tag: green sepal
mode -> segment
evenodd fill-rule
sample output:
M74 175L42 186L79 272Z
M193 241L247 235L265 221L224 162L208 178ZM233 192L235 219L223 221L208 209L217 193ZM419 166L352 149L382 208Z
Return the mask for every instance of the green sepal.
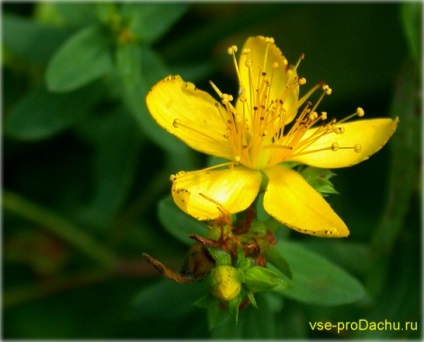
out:
M221 265L227 266L231 265L231 257L229 254L222 250L217 248L207 246L206 248L211 256L216 262L216 266L223 266Z
M208 294L203 296L193 303L193 305L194 305L201 308L208 308L212 303L216 302L216 299L208 293Z
M248 299L249 299L251 304L256 308L258 308L256 300L254 296L254 293L252 292L248 292L247 295Z
M239 296L228 302L227 301L227 306L228 312L231 318L237 323L238 321L239 307L242 302L244 296L240 295Z

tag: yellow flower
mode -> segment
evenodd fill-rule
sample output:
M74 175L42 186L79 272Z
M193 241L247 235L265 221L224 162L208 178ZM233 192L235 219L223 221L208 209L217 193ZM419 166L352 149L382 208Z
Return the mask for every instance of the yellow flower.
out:
M331 89L323 83L318 84L299 99L299 87L307 81L297 76L297 68L303 55L296 66L290 66L273 39L260 36L249 38L242 49L238 64L236 58L237 46L229 47L229 53L233 56L240 87L239 96L234 106L232 96L221 92L215 84L211 83L221 100L221 104L207 93L196 88L192 83L184 82L180 76L170 76L157 83L147 95L146 100L150 113L159 125L197 151L229 160L230 162L206 169L190 172L183 171L171 176L173 197L176 204L185 212L200 220L214 219L220 216L219 204L231 213L241 212L250 206L259 193L263 179L267 182L263 203L265 210L276 219L291 228L304 233L325 237L343 237L349 235L347 227L320 194L309 185L300 174L283 164L291 161L321 168L337 168L350 166L365 160L380 149L395 131L399 119L374 119L345 122L355 116L362 117L365 113L360 107L354 114L340 121L328 121L326 112L317 113L316 108L324 96L331 93ZM314 105L307 99L320 88L322 93Z

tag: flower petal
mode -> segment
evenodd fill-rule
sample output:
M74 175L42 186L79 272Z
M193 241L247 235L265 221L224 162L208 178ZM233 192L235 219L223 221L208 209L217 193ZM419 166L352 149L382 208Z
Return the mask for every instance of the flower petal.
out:
M323 136L302 151L300 155L290 158L290 160L300 162L312 166L323 168L337 168L350 166L356 164L365 160L382 148L396 129L399 119L395 118L394 120L390 119L376 119L360 120L348 123L336 124L336 126L345 128L342 134L331 133ZM307 131L304 137L306 139L315 133L318 128L314 128ZM328 149L334 142L338 143L339 148L335 151ZM360 145L360 150L358 153L352 148L356 145ZM322 151L309 153L309 152L322 149L327 149ZM342 147L351 147L346 149Z
M299 95L299 86L297 83L297 73L295 69L288 66L288 61L283 55L281 51L274 43L269 41L270 38L266 38L262 36L258 36L248 38L243 47L239 62L240 82L240 87L246 96L246 103L250 109L250 113L254 115L253 106L260 106L260 102L256 100L258 85L263 84L263 72L265 72L268 79L272 80L268 97L269 100L281 99L284 102L283 107L287 110L286 123L292 121L297 111L297 103ZM241 112L242 104L239 100L237 106L238 111ZM273 69L273 63L278 63L278 67ZM243 53L243 51L249 51L249 53ZM296 83L292 82L296 79Z
M234 158L230 142L224 136L227 131L227 126L218 111L226 111L214 98L207 93L198 89L191 83L183 81L180 76L170 76L157 83L146 96L146 102L149 110L152 116L160 126L183 141L192 148L196 150L208 154L232 160Z
M249 207L256 197L258 193L262 178L261 172L250 170L241 166L236 167L220 170L212 170L208 169L204 170L189 172L180 172L176 175L170 177L173 183L172 188L172 195L177 206L182 210L199 220L217 219L220 215L219 205L224 208L232 214L242 211Z
M264 207L267 212L276 219L289 227L302 233L323 237L345 237L349 235L348 228L319 193L308 184L299 173L290 169L280 166L276 166L264 171L268 177L268 185L264 197Z

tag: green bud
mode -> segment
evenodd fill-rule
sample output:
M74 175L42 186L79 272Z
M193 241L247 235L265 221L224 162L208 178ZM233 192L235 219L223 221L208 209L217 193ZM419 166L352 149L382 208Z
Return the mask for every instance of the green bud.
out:
M275 271L259 266L253 266L245 271L244 276L244 280L246 287L250 290L254 292L271 290L277 287L282 288L286 288L290 285L283 279L283 275Z
M238 296L241 290L242 284L240 275L236 268L229 266L224 265L215 267L211 272L210 277L211 292L215 297L219 299L227 302L232 300Z

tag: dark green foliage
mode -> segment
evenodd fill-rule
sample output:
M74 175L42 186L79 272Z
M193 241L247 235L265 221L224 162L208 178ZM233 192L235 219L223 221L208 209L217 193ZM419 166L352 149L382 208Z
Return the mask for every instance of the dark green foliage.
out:
M66 2L6 3L2 3L3 149L3 339L80 339L215 338L259 339L356 338L418 338L422 335L421 274L420 158L421 134L421 3L282 3ZM238 317L237 325L217 301L210 301L207 278L189 285L161 279L159 273L141 257L145 251L178 273L192 240L187 234L204 235L210 228L181 212L171 199L169 176L183 170L194 170L207 166L207 159L159 127L146 110L145 95L155 83L170 74L180 74L183 79L210 93L209 79L223 91L237 95L237 78L225 49L231 44L242 45L247 36L271 35L292 64L302 52L307 55L298 72L307 79L307 89L320 81L327 81L334 93L320 104L319 110L328 112L329 117L343 118L361 105L369 117L400 117L398 129L388 145L368 161L352 168L328 171L311 168L298 169L311 185L321 192L352 231L348 239L321 239L302 235L270 220L266 213L258 212L267 229L274 231L279 243L267 253L269 271L252 267L243 281L260 292L243 293L253 304L239 311L230 305L231 314ZM356 322L361 319L378 322L418 322L417 330L312 330L313 322ZM266 280L257 282L258 273Z

